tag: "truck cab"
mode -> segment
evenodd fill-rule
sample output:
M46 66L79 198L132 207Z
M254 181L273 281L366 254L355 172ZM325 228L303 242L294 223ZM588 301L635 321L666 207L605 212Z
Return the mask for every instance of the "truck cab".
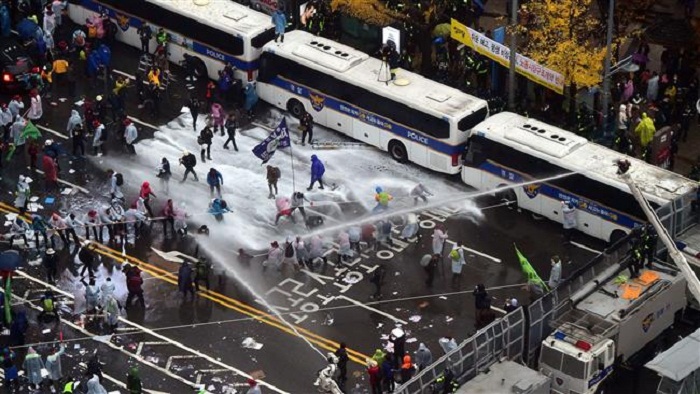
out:
M603 337L589 334L582 328L568 323L561 326L542 343L539 362L539 371L552 379L551 393L570 394L585 394L594 393L602 380L612 372L615 356L615 346L614 341Z

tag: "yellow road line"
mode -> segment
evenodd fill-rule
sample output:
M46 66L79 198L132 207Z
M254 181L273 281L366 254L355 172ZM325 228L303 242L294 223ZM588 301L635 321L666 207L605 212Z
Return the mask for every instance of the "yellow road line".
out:
M215 302L220 305L243 314L263 323L279 329L293 336L297 336L297 334L278 318L242 302L217 292L209 290L205 290L204 292L200 292L203 297ZM102 255L113 258L118 261L122 261L126 260L139 266L139 268L156 278L177 286L177 276L170 272L151 263L148 263L130 255L121 252L99 243L95 242L95 251ZM339 343L321 336L303 328L295 325L296 330L311 342L329 351L334 351L338 348ZM369 357L353 349L347 348L348 355L351 360L359 364L364 365ZM0 211L4 211L7 213L18 213L17 209L0 201Z

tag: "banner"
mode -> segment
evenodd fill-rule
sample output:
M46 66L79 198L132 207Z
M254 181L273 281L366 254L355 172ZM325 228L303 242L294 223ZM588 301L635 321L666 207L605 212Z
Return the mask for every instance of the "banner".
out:
M535 270L531 265L527 259L519 250L514 244L515 249L521 268L523 272L526 276L529 283L533 283L541 287L545 292L549 290L548 287L545 283L539 276Z
M254 155L263 160L262 165L268 162L274 154L278 148L286 148L290 146L291 142L288 129L286 122L286 118L283 118L279 125L276 128L268 137L252 149Z
M510 49L504 45L497 42L470 28L454 19L451 19L451 38L456 40L472 48L480 54L499 63L505 67L510 67ZM522 75L536 83L540 84L558 93L563 95L564 85L564 78L561 74L549 69L522 55L516 53L516 71Z

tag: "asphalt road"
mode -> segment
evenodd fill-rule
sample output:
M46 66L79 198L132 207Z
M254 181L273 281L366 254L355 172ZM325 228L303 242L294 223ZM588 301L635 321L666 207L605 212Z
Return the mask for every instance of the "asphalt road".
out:
M324 359L296 334L295 330L323 353L334 350L340 341L347 342L351 357L348 388L358 384L367 387L363 361L386 341L382 339L399 322L408 332L407 350L413 352L422 341L438 356L441 351L436 341L447 334L461 340L474 331L474 304L471 292L477 283L484 283L495 299L494 306L500 307L506 297L516 297L524 304L528 298L522 287L524 280L512 246L516 244L545 279L549 275L549 258L555 254L565 257L564 276L590 259L604 245L581 235L576 244L563 245L560 225L499 205L498 201L483 197L478 203L486 217L477 223L444 208L420 211L421 228L418 239L402 242L396 233L394 247L363 253L358 259L343 265L337 264L335 250L329 251L329 263L313 272L303 271L287 277L275 272L263 272L258 258L247 267L234 262L234 269L264 287L264 299L294 327L288 326L272 315L260 299L228 275L216 270L209 291L203 292L193 301L182 301L176 286L178 263L168 261L152 249L194 255L196 244L192 238L184 240L163 239L159 224L137 241L136 247L116 250L106 246L98 248L102 261L97 283L112 275L122 302L125 296L124 279L118 268L126 262L139 265L145 272L146 309L130 308L120 324L121 330L105 344L90 337L107 333L95 323L73 327L67 322L79 322L84 293L71 253L61 250L61 280L58 287L66 292L65 323L45 335L37 328L28 335L27 343L55 341L62 331L69 347L69 364L97 350L101 358L109 361L104 370L122 383L129 363L140 364L146 388L166 392L187 392L192 384L214 385L214 392L224 392L224 386L245 385L248 374L259 378L282 391L298 393L315 391L312 385L316 372L324 366ZM94 156L84 160L61 156L62 171L60 178L89 191L62 197L54 206L46 206L42 213L87 207L103 199L108 177L93 165ZM466 248L467 266L459 281L453 281L447 264L440 267L433 288L425 287L425 274L418 261L430 248L432 229L438 223L445 223L451 242L458 242ZM155 127L177 116L188 93L181 82L174 82L158 119L139 112L131 93L126 112L135 117L142 138L151 138ZM45 134L70 147L64 132L73 100L59 100L65 92L58 93L55 107L45 104L45 116L39 124ZM28 308L36 303L45 286L41 267L30 266L23 270L28 277L16 280L14 294L33 301L23 303ZM133 75L138 63L137 51L117 45L113 55L115 71ZM27 172L16 158L2 173L2 190L13 191L18 174ZM375 289L367 278L381 264L387 270L380 301L369 298ZM0 211L11 212L12 197L2 192ZM92 96L99 90L81 81L78 90ZM241 346L247 337L264 346L258 350ZM44 201L40 188L41 174L35 174L37 194ZM113 146L108 155L124 154ZM267 108L260 108L260 117L265 119ZM201 93L204 81L195 88ZM448 177L444 182L458 182Z

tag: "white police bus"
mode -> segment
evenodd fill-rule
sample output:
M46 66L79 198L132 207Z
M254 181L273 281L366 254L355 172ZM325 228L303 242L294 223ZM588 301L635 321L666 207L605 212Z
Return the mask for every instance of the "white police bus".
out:
M305 110L311 113L316 123L341 132L349 136L389 152L399 162L412 162L435 171L451 174L459 173L461 165L460 161L470 129L489 116L486 101L404 70L398 71L398 78L405 86L383 81L386 65L380 60L341 44L301 31L292 31L285 35L284 43L270 42L263 47L257 86L260 98L299 117Z
M622 237L637 225L647 222L643 211L631 194L627 186L617 175L616 160L625 157L632 163L629 173L657 213L672 237L679 235L693 224L695 215L691 211L691 203L695 198L697 183L678 174L623 155L564 130L517 114L505 112L495 115L473 128L468 142L462 173L462 181L479 190L491 190L501 186L539 179L569 172L579 173L551 181L518 187L502 193L502 197L517 202L519 207L558 222L562 221L562 201L571 202L577 207L577 230L597 238L612 242Z
M182 60L185 53L196 56L203 60L207 67L207 72L211 78L217 79L219 71L229 62L237 68L236 78L244 80L254 80L258 66L258 61L263 45L274 38L274 27L269 16L229 0L212 0L206 5L197 5L191 0L74 0L69 7L69 15L75 23L84 24L85 20L96 13L105 12L120 27L117 39L137 48L141 47L137 30L145 20L154 30L151 51L155 50L155 38L156 30L161 27L171 36L168 48L170 61L177 63Z

